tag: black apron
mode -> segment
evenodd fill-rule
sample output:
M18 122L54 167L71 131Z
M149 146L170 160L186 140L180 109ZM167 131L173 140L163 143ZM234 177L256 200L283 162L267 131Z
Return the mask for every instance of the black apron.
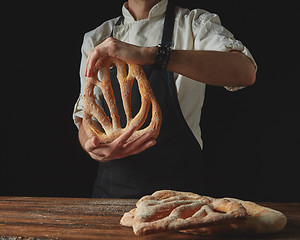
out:
M162 124L159 136L156 140L156 145L146 150L139 154L116 160L106 163L99 163L99 168L96 181L94 185L94 190L93 197L100 198L139 198L145 195L150 194L157 190L168 189L172 190L191 191L200 194L204 192L203 172L202 163L202 151L200 146L186 122L183 116L179 105L173 72L156 70L153 66L144 66L143 68L149 81L162 112ZM162 43L172 45L172 41L175 13L175 8L171 1L169 1L165 16L165 21L163 31ZM116 77L116 68L111 69L111 80L117 103L122 127L126 126L126 116L123 109L122 100L118 81ZM134 81L132 93L132 112L133 118L140 108L140 95L136 81ZM148 125L151 120L151 108L150 110L147 119L142 128ZM109 110L105 102L104 107L105 112L109 117ZM119 25L122 21L122 16L116 24Z

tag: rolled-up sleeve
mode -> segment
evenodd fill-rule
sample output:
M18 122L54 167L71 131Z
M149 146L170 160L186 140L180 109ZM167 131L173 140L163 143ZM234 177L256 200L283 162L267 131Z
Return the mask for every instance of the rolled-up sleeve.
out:
M77 99L76 103L74 107L73 114L73 120L76 126L79 128L79 122L81 117L82 120L83 116L83 98L81 94L80 94L78 99Z
M95 29L89 32L84 35L83 43L81 49L82 56L81 61L79 74L80 76L80 84L81 84L79 96L75 104L73 112L73 119L76 126L79 127L80 118L83 118L83 114L84 110L83 105L83 99L87 78L84 74L85 67L87 59L91 50L93 49L102 42L108 37L109 37L113 27L118 19L119 18L115 18L105 22L101 25ZM98 86L94 88L95 101L98 106L103 106L103 103L101 90ZM92 118L95 120L97 119Z
M90 50L94 48L94 45L92 41L88 36L88 34L86 34L83 42L82 49L82 56L80 68L80 79L81 85L79 97L75 104L73 112L73 119L76 126L79 127L79 122L81 117L82 120L84 111L83 102L83 98L86 84L87 80L87 77L85 77L84 72L85 66L87 59ZM94 89L95 101L97 105L102 106L103 106L102 95L101 89L100 88L96 86ZM96 122L96 120L93 116L93 120L95 120Z
M87 33L84 37L84 38L81 50L82 55L80 67L80 73L79 71L80 79L80 84L81 84L79 97L78 98L75 104L73 112L73 119L76 126L79 127L79 119L82 118L83 118L83 99L85 87L87 80L87 79L84 74L84 70L88 55L91 49L93 49L93 45L91 41L89 40L88 35Z
M194 46L195 50L201 50L220 51L225 52L234 51L238 51L244 54L248 58L249 58L254 65L257 70L257 65L253 57L248 49L243 45L241 41L235 39L232 33L222 26L218 15L207 12L204 13L200 14L198 18L194 22L193 26L194 42ZM225 86L226 90L235 91L244 87Z

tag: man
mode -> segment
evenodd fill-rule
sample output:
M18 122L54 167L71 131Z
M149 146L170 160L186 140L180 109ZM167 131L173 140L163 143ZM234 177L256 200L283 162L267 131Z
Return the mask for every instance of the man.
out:
M100 162L98 176L95 184L94 197L133 197L137 198L156 190L165 188L197 192L201 193L206 187L205 179L201 178L202 165L201 150L203 145L201 137L200 122L201 110L204 100L205 84L225 87L230 90L251 85L255 82L256 65L249 51L244 47L240 41L235 40L231 33L221 26L218 16L199 9L190 11L186 9L174 7L171 0L130 0L122 6L122 17L110 20L85 35L82 51L81 74L81 94L75 106L74 116L75 122L79 128L79 139L82 146L91 157ZM147 133L132 142L126 141L136 129L131 128L110 144L100 144L96 137L89 139L82 125L83 101L82 101L86 78L92 75L93 68L97 59L104 56L112 56L128 62L151 67L145 70L149 80L163 113L163 122L159 138L155 140ZM95 96L99 105L103 105L100 89L96 89Z

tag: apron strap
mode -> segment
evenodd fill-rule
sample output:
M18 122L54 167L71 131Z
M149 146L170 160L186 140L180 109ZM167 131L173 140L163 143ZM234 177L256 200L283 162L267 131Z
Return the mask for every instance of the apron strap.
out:
M177 95L177 90L175 85L174 74L173 72L167 71L166 70L167 78L167 82L169 87L170 95L173 105L176 114L181 125L185 130L185 131L191 140L197 148L201 149L201 148L198 142L186 121L181 110ZM169 0L166 12L165 20L164 24L162 40L162 44L169 45L170 47L172 46L173 34L175 19L175 7L174 2L173 0Z
M169 0L168 3L167 10L166 8L166 13L163 31L162 41L162 45L167 45L171 47L172 45L173 35L175 15L175 6L173 2L173 0Z
M121 15L115 25L115 26L119 26L122 22L124 18L123 15ZM113 37L113 30L115 29L112 29L110 36L111 37Z

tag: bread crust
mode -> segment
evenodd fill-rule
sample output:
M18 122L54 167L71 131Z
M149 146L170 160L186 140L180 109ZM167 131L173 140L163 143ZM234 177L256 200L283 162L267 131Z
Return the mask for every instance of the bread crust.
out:
M167 231L178 231L192 234L211 235L228 234L232 235L239 234L259 234L272 233L280 231L285 227L287 219L282 213L272 209L264 207L252 202L231 198L222 198L216 199L211 197L196 195L198 194L166 190L156 192L149 196L145 196L136 203L136 208L127 213L125 213L120 222L123 226L133 227L133 230L136 235L143 235Z
M148 81L142 67L136 64L128 63L118 59L107 56L97 60L92 76L87 79L84 95L84 106L83 125L89 137L97 136L100 143L110 143L125 132L130 127L134 126L137 129L127 141L132 141L147 132L152 132L153 137L154 139L158 137L162 120L161 110ZM120 122L120 118L110 78L110 70L111 66L116 66L117 70L117 78L119 82L123 105L126 116L127 124L125 128L121 128ZM132 117L131 106L131 92L133 83L135 79L137 80L141 98L141 108L135 117ZM105 113L103 109L96 104L94 93L94 89L97 85L100 88L107 103L110 113L112 121L111 123L110 118ZM147 117L150 106L152 104L152 118L149 126L141 130L138 129L143 125ZM98 129L93 122L92 117L95 117L100 124L103 130ZM99 81L98 76L99 71L102 76L102 80ZM127 75L126 67L128 67L128 73Z

